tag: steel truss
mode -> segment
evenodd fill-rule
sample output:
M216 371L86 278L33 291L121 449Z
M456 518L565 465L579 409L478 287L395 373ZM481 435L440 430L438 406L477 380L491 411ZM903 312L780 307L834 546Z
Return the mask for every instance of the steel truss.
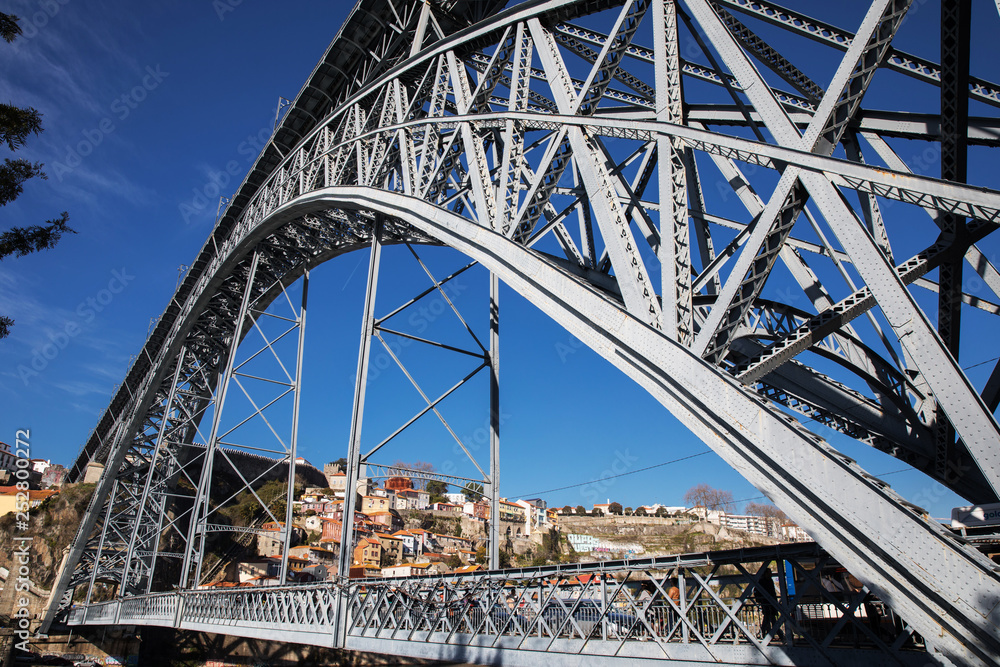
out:
M69 613L69 625L109 624L170 625L185 629L361 650L391 651L394 655L471 661L477 664L579 664L580 660L599 658L617 664L655 664L665 659L690 663L765 664L926 664L926 640L864 586L851 586L838 564L813 543L795 545L586 565L519 569L473 575L354 580L343 585L319 584L272 588L151 594L76 608Z
M115 583L121 597L155 590L158 562L185 553L184 575L161 569L183 587L197 583L193 553L202 554L218 419L246 325L248 298L262 310L313 266L348 251L370 248L372 255L351 441L352 486L363 472L360 434L367 349L378 331L373 308L381 245L435 243L453 247L490 271L494 301L498 279L524 296L647 390L861 579L944 659L963 664L1000 663L1000 580L994 565L789 415L799 413L898 457L972 502L996 501L1000 490L1000 431L993 413L1000 401L1000 363L984 387L974 386L958 363L960 313L972 307L996 316L1000 279L987 247L1000 219L1000 191L963 183L966 144L995 145L996 118L968 118L968 99L1000 107L996 84L971 77L960 43L969 22L961 0L944 0L941 65L895 50L892 38L904 27L910 0L875 0L854 33L771 3L737 0L531 0L500 11L503 2L398 2L363 0L288 113L223 216L82 452L75 475L93 458L108 464L52 598L57 602L77 584ZM364 647L397 651L401 627L380 605L400 606L389 590L337 602L338 646L354 642L347 619L366 614ZM864 108L863 101L885 69L941 89L942 115ZM760 21L831 47L832 79L820 80L778 40L761 38ZM891 144L899 136L941 142L944 180L917 175ZM490 495L497 497L499 330L494 319L489 348L478 346L492 375ZM962 273L978 276L993 298L965 292ZM716 192L739 200L746 218L718 205ZM937 313L919 297L916 286L936 292ZM182 498L185 480L200 480L193 497ZM749 626L737 616L726 621L749 638ZM106 613L94 606L84 612L89 623ZM780 658L751 641L764 661ZM210 423L209 438L194 437Z
M430 286L383 316L376 318L375 309L381 266L383 217L377 215L372 237L348 454L346 470L346 499L353 500L352 490L367 488L366 479L402 475L412 479L445 481L461 489L475 482L481 484L491 507L487 536L491 568L499 567L499 372L499 320L498 287L495 276L490 277L490 339L488 348L480 341L445 290L446 286L476 264L470 263L440 280L434 275L411 244L405 246L430 281ZM361 439L372 345L376 339L427 405L364 453ZM453 475L404 469L375 462L371 458L420 419L431 412L436 417L479 474L477 478L464 478ZM439 404L464 386L484 369L490 369L490 460L485 470L454 430L439 408ZM404 339L479 360L479 364L437 397L429 396L386 338ZM390 321L432 294L446 304L478 350L471 350L418 336ZM339 577L349 577L354 550L358 543L355 502L346 501L340 528Z

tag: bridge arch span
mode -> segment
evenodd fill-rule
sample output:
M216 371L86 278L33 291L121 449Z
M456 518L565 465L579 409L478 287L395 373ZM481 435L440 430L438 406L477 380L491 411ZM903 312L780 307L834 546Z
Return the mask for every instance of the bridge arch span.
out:
M148 594L169 484L188 482L207 515L209 474L194 480L170 447L190 446L204 416L212 415L210 446L215 446L227 384L252 318L318 263L371 245L370 297L381 243L442 243L478 262L652 395L955 662L1000 662L1000 576L991 562L772 404L781 398L761 387L772 372L847 344L859 355L854 390L810 368L818 382L829 382L826 413L854 437L853 426L870 424L866 442L886 440L935 479L975 502L995 501L1000 483L1000 428L993 413L1000 398L1000 365L980 392L956 362L961 304L1000 314L1000 306L963 292L962 257L1000 295L1000 275L977 246L1000 225L1000 191L964 184L959 169L937 179L914 174L882 137L928 139L933 122L918 112L868 116L860 105L878 67L896 68L931 85L969 87L952 96L1000 105L1000 86L971 78L957 59L939 66L894 50L890 44L910 5L904 0L875 0L854 34L788 10L734 0L529 0L491 17L505 3L452 0L400 3L362 0L340 42L350 63L333 46L239 190L78 461L107 457L108 467L72 552L56 593L83 581L121 581L120 596ZM729 10L845 51L827 88L819 87ZM996 145L987 135L998 123L951 110L938 127L944 160L964 161L967 140ZM765 284L790 277L808 298L807 309L784 312L794 326L754 328L756 315L783 309L764 298ZM711 160L748 214L739 220L708 212L699 172ZM879 201L904 202L930 219L896 244L897 259ZM197 587L207 531L189 530L179 588ZM936 327L909 290L914 283L940 293ZM679 58L684 31L695 39L712 67ZM734 104L681 86L681 76L726 89ZM302 289L301 306L289 303L301 354L307 288ZM573 22L607 11L609 35ZM312 89L327 67L358 76ZM797 92L784 92L749 60L763 61ZM531 249L534 240L557 240L566 260ZM851 322L863 314L873 325L863 339ZM774 172L755 180L737 162ZM754 127L756 139L717 128ZM765 203L752 185L774 189ZM893 424L892 436L879 431L879 418ZM649 265L660 268L661 284L651 282ZM287 377L297 403L299 378ZM870 407L874 416L855 418L853 412ZM779 260L788 273L771 277ZM937 284L924 277L937 268Z

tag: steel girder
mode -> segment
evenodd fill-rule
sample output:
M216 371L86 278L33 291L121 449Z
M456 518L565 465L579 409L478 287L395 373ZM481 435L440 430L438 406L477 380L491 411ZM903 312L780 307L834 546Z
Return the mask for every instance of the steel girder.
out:
M580 565L516 569L466 575L357 580L343 585L316 584L300 586L155 594L78 607L70 612L70 625L110 624L169 625L184 629L429 658L473 661L477 664L580 664L597 659L616 664L655 665L665 660L685 664L862 664L923 665L928 657L926 642L865 587L833 594L822 587L840 565L812 542L772 547Z
M704 0L639 2L534 0L450 34L435 17L442 9L409 8L396 18L414 41L387 40L334 97L337 101L261 174L261 162L241 188L81 456L109 463L55 593L58 599L72 582L121 578L159 529L151 521L161 506L161 457L182 350L215 369L230 362L250 248L262 248L268 281L288 284L311 265L370 240L375 211L384 216L389 241L443 242L479 260L646 388L903 614L922 633L946 627L936 645L957 661L996 661L997 576L982 558L954 541L852 463L753 395L755 390L783 405L825 413L824 420L873 445L872 420L860 429L858 411L879 415L898 446L885 447L908 462L930 460L919 435L926 429L953 425L961 439L936 454L931 476L974 501L996 499L998 483L995 389L980 397L905 287L963 254L994 289L997 273L974 244L990 236L1000 219L1000 192L914 175L883 140L894 129L865 126L861 100L881 65L917 71L890 45L909 3L879 0L854 35L766 3ZM721 5L815 36L846 53L823 96L787 53L763 42ZM947 231L942 214L970 218L962 242L929 236L922 252L899 264L877 198L916 204ZM757 326L764 288L778 282L772 269L780 257L817 311L780 332ZM737 238L715 235L711 195L705 198L697 153L712 156L753 215ZM709 129L733 123L710 111L688 122L683 109L695 102L680 88L683 75L724 84L758 141ZM846 386L798 355L808 350L828 354L847 340L856 353L857 384ZM678 59L676 13L705 33L706 65ZM757 197L733 160L783 174L767 203ZM773 87L749 58L757 58L810 99L796 99ZM847 289L799 250L812 245L835 264L847 281ZM878 307L875 336L860 340L851 320ZM609 35L568 23L607 9ZM970 79L969 96L992 101L992 84ZM646 85L633 62L655 65L656 88ZM821 243L795 231L800 212L807 216ZM557 261L527 247L543 248L549 238L567 258ZM842 195L851 189L863 198L856 211ZM914 580L913 566L932 573L930 582ZM935 80L933 63L922 62L923 80ZM697 261L687 249L690 232L700 247ZM830 157L842 141L850 160ZM662 270L659 297L649 270ZM862 158L858 136L875 150ZM814 201L822 218L813 219L808 202ZM574 187L559 184L569 169ZM565 223L575 213L580 233ZM939 291L959 292L952 280ZM975 579L975 593L960 589ZM533 51L543 67L530 67ZM931 563L942 552L948 564Z

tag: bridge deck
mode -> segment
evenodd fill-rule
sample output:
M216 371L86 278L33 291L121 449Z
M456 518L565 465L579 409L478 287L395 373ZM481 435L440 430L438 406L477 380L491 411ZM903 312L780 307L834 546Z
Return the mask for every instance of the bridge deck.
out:
M71 608L68 625L150 625L413 657L491 664L579 664L594 658L632 664L668 660L684 663L765 664L927 664L926 646L889 607L865 590L829 592L849 580L845 572L813 543L753 549L570 566L556 566L437 577L370 579L276 587L247 587L155 594Z

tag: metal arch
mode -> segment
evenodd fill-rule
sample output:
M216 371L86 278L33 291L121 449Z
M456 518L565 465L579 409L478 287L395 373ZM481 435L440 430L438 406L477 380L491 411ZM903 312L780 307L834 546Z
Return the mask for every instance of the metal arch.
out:
M856 506L831 498L820 480L804 488L792 471L809 478L818 459L837 468L851 490L875 496L888 513L913 527L904 502L872 484L853 465L760 403L720 372L737 359L726 356L758 294L808 192L815 198L841 249L849 256L896 329L908 359L923 369L927 384L961 433L971 459L996 490L996 422L904 289L907 277L882 262L877 248L834 188L850 188L974 218L968 233L989 235L1000 217L999 193L823 157L840 139L876 66L888 47L906 2L881 2L859 32L875 36L864 44L853 35L832 90L850 90L843 99L830 93L816 106L804 140L782 106L785 100L753 71L708 2L697 0L684 3L699 22L715 29L709 40L779 142L773 145L682 125L683 117L660 118L606 87L612 78L634 82L621 60L636 38L632 20L647 3L626 3L611 38L604 40L590 75L582 82L569 76L551 26L571 17L623 3L540 0L520 5L457 34L439 31L437 43L396 59L384 58L394 46L384 41L374 60L359 64L359 77L339 98L342 103L275 166L264 182L245 183L147 346L146 359L134 366L87 451L110 453L109 464L119 477L103 483L84 525L89 532L102 513L107 517L99 540L127 544L132 514L111 517L111 505L127 507L139 498L129 451L148 452L158 404L166 400L164 380L172 358L189 334L201 338L202 353L221 355L211 339L234 325L233 307L220 281L237 274L247 247L271 238L270 270L280 276L308 263L318 245L341 242L323 228L341 223L356 244L370 234L372 209L407 220L395 229L400 239L423 227L424 233L477 257L492 242L493 265L509 283L545 302L567 328L591 326L551 295L571 293L606 317L589 340L723 452L724 456L828 544L883 594L895 596L924 629L943 623L949 627L941 649L962 659L988 660L994 648L965 613L941 617L938 596L954 594L961 568L983 566L924 523L871 545L851 543L844 536L859 525L872 527ZM790 178L775 195L753 245L745 245L740 257L753 258L757 239L770 243L763 267L752 279L711 356L716 368L698 364L654 332L634 327L636 317L658 325L659 307L640 254L645 240L629 232L631 212L659 211L662 228L668 210L633 193L602 137L660 143L661 151L698 151L785 171ZM594 207L606 250L604 262L581 240L597 271L616 270L593 282L612 285L625 303L605 299L578 280L587 270L562 273L553 262L519 248L543 215L547 220L533 240L552 230L572 263L585 264L551 203L566 193L555 186L567 165L584 177L574 193L584 227L592 229L583 208ZM527 26L546 66L539 77L523 75L504 112L472 107L464 55L517 30L522 40ZM544 206L508 203L525 225L514 224L513 247L491 236L496 214L491 180L497 161L494 147L510 124L507 142L522 142L525 130L550 132L550 149L539 164L537 153L512 151L501 178L515 192L525 185L540 192ZM902 562L921 562L943 546L957 567L924 588L901 574ZM795 176L802 184L775 236L766 233ZM423 115L424 93L409 87L414 80L426 80L434 67L436 108ZM763 435L799 443L795 461L783 460ZM102 559L99 547L90 578L102 570L120 573L117 559ZM741 264L719 256L733 286L743 279ZM933 257L927 254L903 265L903 272L927 271ZM552 95L550 114L524 103L534 95ZM692 328L702 327L701 340L722 330L696 314ZM976 640L962 648L956 623L969 622ZM665 367L691 371L682 386L661 375ZM730 306L732 287L715 299L714 321ZM675 172L659 181L680 189L678 163L663 159ZM325 224L305 224L303 213L328 216ZM630 103L624 111L600 106L604 99ZM74 548L77 561L85 558L83 530ZM996 582L983 584L988 614ZM675 235L674 251L663 255L693 261L677 252L684 239ZM706 390L725 396L722 409L704 395ZM681 232L683 212L674 206L674 233ZM695 161L686 155L685 177L696 177ZM727 430L732 423L745 424L749 437ZM658 41L653 60L672 58ZM416 181L424 201L406 199ZM761 57L777 57L744 38ZM679 59L659 64L677 71ZM403 214L404 203L421 214ZM422 129L426 140L413 143ZM945 243L937 250L956 252Z
M933 584L953 595L975 578L984 588L964 596L971 612L965 621L957 608L940 607L922 633L960 623L968 632L991 633L992 622L983 618L978 610L982 600L1000 600L1000 578L987 558L962 544L872 479L854 463L780 414L742 392L724 373L695 361L691 354L626 314L624 321L621 305L607 299L554 266L462 218L398 195L373 195L362 188L333 188L300 197L287 208L331 206L379 211L407 221L481 262L592 348L636 380L783 508L853 571L861 573L919 629L929 602L943 599L928 589L927 573L939 566L917 566L918 553L939 560L942 549L952 554L944 582ZM943 639L940 650L974 660L1000 660L1000 646L992 646L996 636L985 634L974 655L966 654L958 632L953 640ZM832 484L831 477L841 491L851 488L852 501L816 497L809 490ZM871 551L868 543L875 535L892 535L907 546L880 543L881 557ZM676 377L699 378L691 386L679 386ZM919 577L900 561L922 568ZM708 405L728 405L723 415ZM969 623L980 624L981 631L973 630ZM894 558L887 551L901 549Z

